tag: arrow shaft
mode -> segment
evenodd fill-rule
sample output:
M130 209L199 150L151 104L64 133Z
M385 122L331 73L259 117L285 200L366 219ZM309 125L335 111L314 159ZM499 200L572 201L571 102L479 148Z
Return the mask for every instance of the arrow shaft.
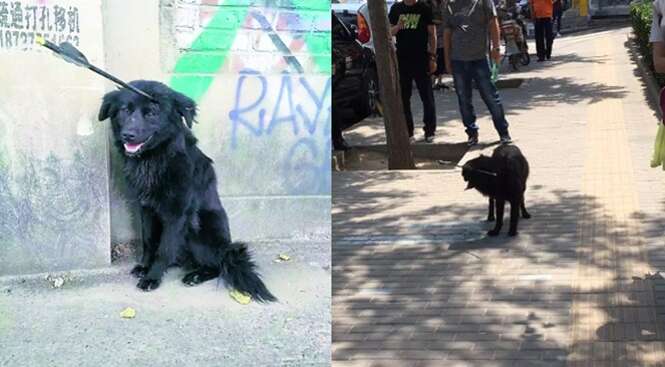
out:
M88 69L112 81L117 84L129 89L153 101L157 101L153 97L139 89L130 85L99 68L91 64L88 64Z

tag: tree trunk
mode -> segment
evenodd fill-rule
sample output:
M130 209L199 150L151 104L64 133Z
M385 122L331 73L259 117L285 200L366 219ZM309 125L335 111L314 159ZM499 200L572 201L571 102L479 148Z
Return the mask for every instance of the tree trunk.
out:
M396 56L389 30L389 24L387 16L387 9L385 0L367 0L368 8L371 21L371 32L375 50L377 70L379 80L380 94L383 111L387 142L389 169L414 169L415 167L408 134L406 121L402 104Z

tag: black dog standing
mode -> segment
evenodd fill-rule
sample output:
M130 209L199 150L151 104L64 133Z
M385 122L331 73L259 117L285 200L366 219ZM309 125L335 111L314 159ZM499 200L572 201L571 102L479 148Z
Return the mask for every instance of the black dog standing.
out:
M235 289L248 293L258 301L276 301L275 297L270 293L255 270L255 266L245 244L232 242L230 232L228 218L217 193L217 183L211 160L196 145L197 141L190 130L196 114L196 106L194 101L161 83L153 81L135 81L130 84L149 94L153 100L126 89L111 92L105 95L99 114L100 121L110 117L116 147L124 157L124 174L142 209L143 229L143 260L131 272L141 279L137 285L141 290L149 291L158 287L167 268L172 265L180 265L193 269L182 279L186 285L196 285L219 276Z
M474 188L484 195L489 197L489 206L488 221L496 221L494 229L488 232L488 236L495 236L499 234L502 227L505 202L509 201L511 208L509 235L516 236L520 209L523 218L527 219L531 217L525 207L524 194L529 173L529 166L527 160L515 145L501 145L495 149L491 157L482 155L467 162L463 167L462 173L464 180L468 182L467 190ZM496 203L496 219L494 215L494 207Z

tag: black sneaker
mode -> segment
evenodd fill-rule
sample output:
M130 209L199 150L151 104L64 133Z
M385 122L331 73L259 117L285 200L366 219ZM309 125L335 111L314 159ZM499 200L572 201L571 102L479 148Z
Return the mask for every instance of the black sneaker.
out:
M500 136L500 143L503 144L508 144L512 143L512 140L509 134L506 133L506 134Z
M426 143L433 143L434 141L434 134L430 135L427 135L425 136L423 141Z
M477 135L473 135L468 137L467 146L471 147L477 145L478 143L478 137Z

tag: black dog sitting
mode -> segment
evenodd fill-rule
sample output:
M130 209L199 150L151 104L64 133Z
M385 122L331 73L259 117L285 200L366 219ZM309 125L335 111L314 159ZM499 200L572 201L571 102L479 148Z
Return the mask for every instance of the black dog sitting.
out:
M190 131L196 112L196 106L194 101L161 83L153 81L135 81L130 84L148 93L154 101L127 89L116 90L105 95L99 114L100 121L110 117L116 147L124 157L123 170L129 186L141 205L143 228L143 260L131 272L140 279L137 285L141 290L149 291L158 287L167 268L172 265L180 265L193 269L182 280L187 285L196 285L219 276L235 289L248 293L258 301L272 301L277 300L268 290L258 274L245 244L232 242L227 215L218 196L216 179L211 160L196 146L197 140Z
M516 236L520 209L523 218L527 219L531 217L525 208L524 197L529 170L528 162L519 149L513 145L501 145L495 149L491 157L482 155L467 162L463 167L462 173L464 180L468 183L467 190L474 188L484 195L489 197L489 206L488 221L495 221L494 208L496 203L496 221L494 229L488 232L488 236L495 236L499 234L503 224L503 217L505 202L509 201L511 208L509 235Z

